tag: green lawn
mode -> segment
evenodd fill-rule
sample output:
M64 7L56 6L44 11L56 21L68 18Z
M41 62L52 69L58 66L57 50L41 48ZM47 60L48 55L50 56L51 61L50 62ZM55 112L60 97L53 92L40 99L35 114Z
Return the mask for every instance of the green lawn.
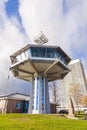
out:
M20 114L0 114L0 130L87 130L87 121L85 120L78 120L68 119L62 116L54 115L36 115Z

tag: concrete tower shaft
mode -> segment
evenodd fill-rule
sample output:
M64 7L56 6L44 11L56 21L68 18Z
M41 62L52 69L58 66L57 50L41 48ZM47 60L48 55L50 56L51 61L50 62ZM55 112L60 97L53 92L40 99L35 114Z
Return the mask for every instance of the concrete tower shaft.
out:
M38 114L41 113L50 113L50 110L49 97L48 82L47 78L45 77L43 77L39 75L33 79L32 82L31 97L32 100L30 100L30 104L31 104L29 108L29 113L34 113L32 114L36 113Z

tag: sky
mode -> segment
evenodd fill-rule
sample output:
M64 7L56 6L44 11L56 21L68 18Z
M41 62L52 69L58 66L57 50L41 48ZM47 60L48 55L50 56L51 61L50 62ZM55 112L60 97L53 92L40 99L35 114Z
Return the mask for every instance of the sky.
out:
M87 12L87 0L36 0L0 0L0 54L1 52L0 59L0 94L14 92L28 92L30 84L23 81L15 79L12 74L9 70L10 66L10 55L12 54L26 45L30 43L34 43L33 38L41 32L39 31L43 31L43 33L47 36L49 41L47 44L60 46L73 60L79 58L82 62L83 63L86 75L87 77ZM8 79L8 75L10 75L9 81Z

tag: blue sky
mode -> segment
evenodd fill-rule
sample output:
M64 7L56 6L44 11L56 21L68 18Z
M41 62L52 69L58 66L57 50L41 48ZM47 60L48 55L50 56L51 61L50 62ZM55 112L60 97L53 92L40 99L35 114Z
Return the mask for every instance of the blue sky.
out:
M19 1L17 0L10 0L6 2L6 11L9 16L12 15L20 14L18 13Z
M69 9L66 4L66 2L67 1L63 0L63 12L64 14L68 13Z
M86 75L87 75L87 24L87 0L52 0L54 1L48 0L0 0L0 47L1 52L0 52L3 57L0 57L0 62L3 64L0 64L1 71L0 76L0 87L3 91L2 86L6 86L5 81L7 81L7 75L11 75L11 81L14 80L11 73L9 71L10 64L10 60L9 56L17 50L29 43L34 43L33 39L36 35L40 33L41 30L43 30L43 33L47 36L49 41L48 44L52 45L56 45L59 46L73 59L80 58L84 66ZM24 91L24 87L21 87L20 86L19 91ZM19 86L19 82L14 85ZM22 86L25 84L21 85Z
M21 23L21 18L18 11L19 5L19 1L17 0L10 0L6 2L5 6L6 12L8 16L8 17L15 16L17 17L19 22Z
M19 0L8 0L5 4L5 8L7 16L10 18L13 16L14 17L16 17L20 25L20 30L24 32L25 34L25 30L22 24L22 21L18 10L19 8Z

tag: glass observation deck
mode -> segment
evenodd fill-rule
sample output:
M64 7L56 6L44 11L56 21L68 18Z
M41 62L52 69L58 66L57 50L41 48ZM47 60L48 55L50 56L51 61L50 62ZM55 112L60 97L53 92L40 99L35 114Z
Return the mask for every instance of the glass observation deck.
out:
M14 75L16 77L20 79L26 80L27 81L31 81L33 77L39 74L47 76L47 78L49 82L57 79L63 79L63 77L71 70L69 70L67 65L70 61L71 60L69 56L59 47L58 46L38 45L33 44L29 44L23 48L19 50L15 53L10 56L11 61L11 65L10 69Z
M39 60L50 60L57 59L61 60L64 64L67 64L67 60L66 56L62 53L60 49L57 48L59 47L55 48L57 47L52 47L46 46L48 47L43 46L45 47L41 46L40 47L38 46L31 46L27 48L26 48L21 51L21 50L17 53L16 54L11 56L11 62L12 64L23 61L24 60L29 59L36 60L34 59Z

